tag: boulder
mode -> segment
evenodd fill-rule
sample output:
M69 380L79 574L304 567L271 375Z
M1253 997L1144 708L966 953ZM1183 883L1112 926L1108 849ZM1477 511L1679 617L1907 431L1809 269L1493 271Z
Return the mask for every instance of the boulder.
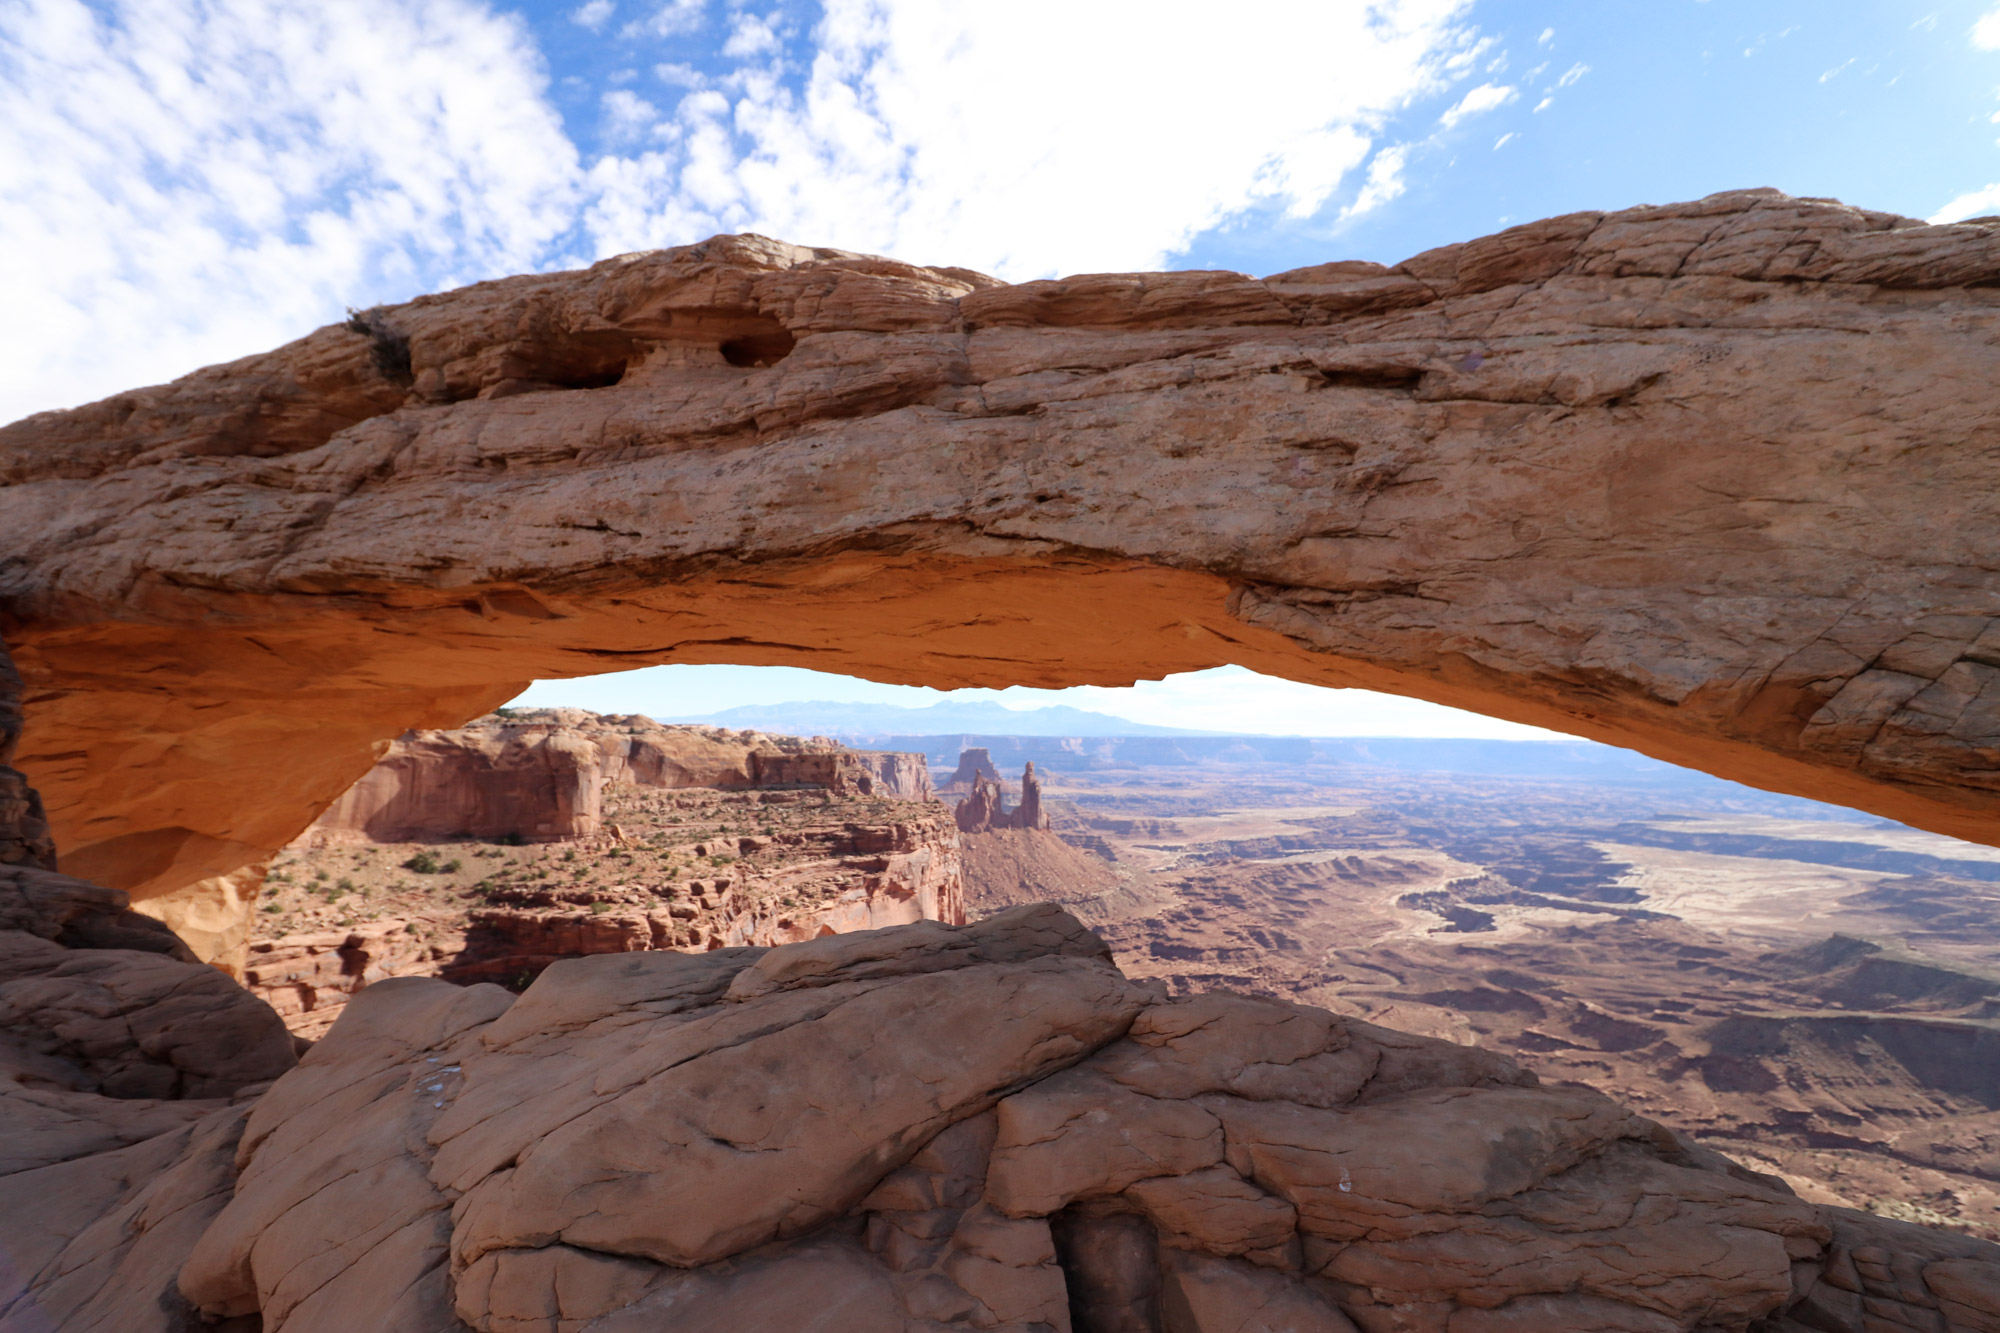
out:
M1581 1088L1545 1088L1502 1059L1297 1006L1218 994L1169 999L1125 981L1076 921L1038 906L959 928L927 922L773 948L594 956L554 964L521 996L423 978L394 978L361 991L294 1070L230 1103L189 1103L93 1147L0 1178L4 1241L26 1275L0 1326L177 1333L193 1319L274 1333L366 1328L373 1333L637 1333L666 1326L689 1333L939 1333L962 1330L1170 1333L1719 1333L1993 1329L2000 1306L2000 1246L1813 1204Z

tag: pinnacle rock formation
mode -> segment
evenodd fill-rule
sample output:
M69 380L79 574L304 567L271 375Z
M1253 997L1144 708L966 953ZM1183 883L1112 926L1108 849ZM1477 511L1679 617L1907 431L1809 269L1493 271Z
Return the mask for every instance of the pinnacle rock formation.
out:
M1336 261L1257 280L1224 272L1096 275L1008 286L978 275L741 236L467 287L361 315L272 352L0 429L0 615L33 699L18 763L41 788L64 867L198 919L239 923L260 865L368 768L382 739L477 717L533 680L672 662L795 664L933 686L1107 684L1228 663L1319 684L1379 688L1568 731L1776 790L1849 804L1937 832L2000 842L2000 463L1987 448L2000 369L2000 225L1945 225L1750 189L1688 203L1554 217L1387 265Z
M955 808L954 815L959 829L968 834L1000 829L1045 830L1049 829L1049 818L1042 808L1040 781L1035 772L1033 762L1029 760L1023 773L1021 802L1014 811L1005 809L1005 793L998 781L980 772L975 772L970 792Z

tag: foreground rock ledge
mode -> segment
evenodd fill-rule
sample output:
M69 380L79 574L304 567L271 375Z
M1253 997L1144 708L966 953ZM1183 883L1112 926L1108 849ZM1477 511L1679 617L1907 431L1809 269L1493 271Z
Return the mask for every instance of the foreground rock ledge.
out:
M1037 1333L1670 1333L1674 1330L1857 1333L1886 1327L1973 1332L2000 1328L2000 1246L1816 1206L1584 1088L1544 1088L1506 1058L1275 1001L1218 993L1171 1000L1125 980L1096 939L1056 907L1031 904L964 928L927 922L761 950L605 955L555 964L518 999L497 987L405 978L367 988L291 1073L167 1123L152 1137L0 1176L0 1232L24 1289L0 1310L0 1329L181 1331L195 1315L269 1332L506 1333L927 1333L972 1328Z
M1993 448L2000 357L2000 228L1943 226L1762 190L1684 204L1558 217L1386 266L1335 262L1259 280L1218 272L1086 276L1024 285L745 236L608 260L586 271L505 279L366 313L274 352L0 430L0 618L30 689L22 764L42 790L67 869L147 898L176 891L225 924L267 857L370 766L374 745L413 726L457 726L537 679L674 661L794 664L936 686L1114 682L1231 662L1315 683L1381 688L1596 737L1755 784L1853 805L1946 834L2000 842L1999 456Z

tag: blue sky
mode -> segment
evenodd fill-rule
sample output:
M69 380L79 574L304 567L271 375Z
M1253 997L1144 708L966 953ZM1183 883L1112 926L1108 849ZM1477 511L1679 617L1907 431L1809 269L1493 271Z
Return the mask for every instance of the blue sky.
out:
M2000 211L2000 8L1988 0L1942 4L1820 0L1398 0L1247 4L1026 0L999 5L940 0L579 0L547 5L466 0L0 0L0 289L9 292L10 355L0 359L0 420L73 404L278 344L359 307L500 274L565 266L732 229L983 269L1008 279L1151 267L1225 267L1261 274L1336 258L1395 259L1536 217L1765 185L1943 221ZM719 707L838 683L681 672L626 681L629 696L699 698ZM1395 707L1355 697L1338 720L1421 729ZM1228 676L1214 678L1211 706L1256 692ZM1497 734L1436 711L1431 725ZM1197 711L1198 679L1172 706ZM1304 706L1287 695L1274 721Z

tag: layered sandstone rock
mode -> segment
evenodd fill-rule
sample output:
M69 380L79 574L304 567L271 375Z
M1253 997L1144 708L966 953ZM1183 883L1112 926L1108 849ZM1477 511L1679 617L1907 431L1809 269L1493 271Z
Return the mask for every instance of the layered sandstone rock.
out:
M601 715L577 709L533 709L489 715L458 729L411 731L388 745L373 767L328 807L301 837L309 846L360 838L385 843L459 838L545 840L591 836L603 830L603 794L608 782L649 788L817 786L841 794L927 801L931 795L927 768L921 755L857 752L827 741L701 726L660 724L640 715Z
M1752 189L1685 204L1566 215L1384 265L1333 262L1257 280L1230 273L1099 275L1005 287L978 276L741 236L470 287L362 315L274 352L0 430L0 614L35 698L21 763L40 785L69 867L142 896L183 895L241 914L234 874L292 838L367 769L382 738L475 717L531 680L671 661L799 664L933 686L1106 683L1230 662L1321 684L1383 688L1594 737L1761 785L1856 805L1924 828L1990 841L2000 797L1996 463L1978 445L2000 364L2000 230L1984 222L1948 226Z
M1017 809L1007 810L1004 789L998 781L975 771L970 792L955 808L954 817L961 832L973 833L997 829L1047 830L1050 825L1049 817L1042 807L1040 782L1031 760L1026 764L1021 783L1021 799Z
M983 776L997 785L1001 777L993 763L989 749L985 747L966 747L961 750L958 765L946 781L942 790L952 793L970 792L979 778Z
M1171 1000L1120 977L1098 941L1056 908L1031 905L961 929L928 922L774 948L596 957L557 963L517 1000L498 987L402 978L368 989L300 1065L241 1111L224 1107L78 1161L0 1176L0 1235L21 1264L20 1294L0 1309L0 1327L179 1333L191 1313L276 1333L326 1329L500 1333L885 1333L1010 1330L1014 1333L1696 1333L1871 1333L1880 1327L1982 1333L2000 1321L2000 1247L1804 1202L1581 1087L1546 1088L1503 1057L1274 1001L1218 993Z
M405 738L369 776L393 801L346 797L281 858L268 883L242 968L246 983L304 1037L319 1037L358 990L397 975L495 981L519 989L555 960L594 953L773 945L832 933L932 919L961 924L965 918L961 839L945 806L931 799L923 756L848 751L830 743L556 710ZM535 817L560 810L588 816L556 844ZM482 810L493 827L515 829L496 844L466 834L467 809ZM366 836L370 831L421 841L383 844ZM429 820L421 797L443 791ZM892 799L887 791L916 791L925 799ZM376 819L350 818L373 805Z

